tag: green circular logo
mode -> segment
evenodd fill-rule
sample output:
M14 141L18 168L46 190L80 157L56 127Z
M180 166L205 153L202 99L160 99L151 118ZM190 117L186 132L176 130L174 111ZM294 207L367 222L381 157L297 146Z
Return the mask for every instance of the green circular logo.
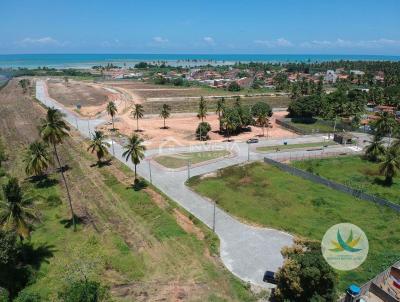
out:
M321 243L321 247L323 256L330 266L338 270L348 271L359 267L367 258L369 247L368 240L364 232L356 225L348 223L342 223L332 226L325 234Z

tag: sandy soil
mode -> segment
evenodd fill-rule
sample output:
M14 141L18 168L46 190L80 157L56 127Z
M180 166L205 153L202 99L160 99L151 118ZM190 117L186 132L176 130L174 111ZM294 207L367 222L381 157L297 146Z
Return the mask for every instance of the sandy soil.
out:
M104 114L106 106L109 101L115 101L117 104L126 101L131 97L127 97L118 91L99 84L78 81L70 80L66 84L63 79L53 78L47 81L49 95L56 100L69 109L77 112L83 116L94 116ZM77 104L81 104L81 109L77 111Z
M162 129L163 125L163 119L155 116L149 117L139 120L139 126L140 132L138 132L145 140L147 147L151 149L163 146L185 146L193 144L199 144L194 135L197 126L200 121L194 114L181 114L173 116L166 121L167 129ZM285 112L277 112L271 119L272 128L265 129L265 136L271 138L290 137L294 137L297 135L282 128L275 123L275 117L282 117L288 113ZM128 115L123 115L118 117L115 126L119 132L125 135L131 135L136 129L136 121ZM212 130L209 134L210 138L206 143L220 142L228 139L218 133L219 125L218 117L214 114L210 114L205 121L211 124ZM239 134L231 137L236 141L243 141L253 137L262 136L262 127L251 127L251 131ZM102 130L108 132L110 126L102 126Z
M53 79L48 82L49 95L69 109L77 112L75 99L82 98L82 108L78 113L84 116L97 116L111 121L105 110L106 105L108 101L115 101L118 109L118 113L115 119L115 126L122 135L131 135L136 129L136 122L131 115L131 108L133 104L146 102L142 96L130 89L123 87L125 85L114 86L109 83L91 83L71 81L67 84L61 79ZM186 146L192 144L198 144L199 142L195 137L195 131L200 121L195 114L189 113L175 113L166 122L168 129L162 129L163 125L163 120L156 115L145 115L144 119L139 120L139 134L143 137L148 148L157 148L161 146ZM275 123L275 117L282 117L287 112L277 112L271 119L271 128L265 130L265 135L271 138L292 137L297 135L282 128ZM216 114L210 114L205 121L211 124L212 130L209 134L210 140L206 143L219 142L228 139L218 133L219 123L218 118ZM237 141L244 141L250 138L262 135L262 127L251 127L251 131L242 133L231 138ZM149 86L156 90L162 91L155 85L140 83L133 84L130 82L125 84L128 86L137 85L139 90L145 89ZM110 125L104 125L99 128L110 135ZM173 90L173 88L165 88Z

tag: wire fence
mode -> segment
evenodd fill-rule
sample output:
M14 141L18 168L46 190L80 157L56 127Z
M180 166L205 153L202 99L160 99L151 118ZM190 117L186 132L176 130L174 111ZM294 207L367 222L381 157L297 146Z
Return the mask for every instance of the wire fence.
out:
M281 162L280 161L285 161L280 158L279 157L279 161L273 159L265 157L264 160L267 163L279 168L280 169L291 174L316 183L321 184L333 189L353 196L360 199L377 204L377 205L384 206L388 207L400 213L400 205L394 203L385 199L366 193L359 189L355 189L339 183L337 183L322 177L300 169L288 165ZM326 153L324 156L328 156Z

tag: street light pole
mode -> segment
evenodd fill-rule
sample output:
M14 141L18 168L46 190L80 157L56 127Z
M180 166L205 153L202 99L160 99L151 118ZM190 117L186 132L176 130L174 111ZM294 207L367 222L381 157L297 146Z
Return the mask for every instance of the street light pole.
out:
M149 176L150 182L152 185L152 178L151 165L151 161L149 158L148 162L149 172Z
M77 123L77 118L75 115L76 129L79 130L78 121Z
M216 217L216 202L218 201L214 200L213 205L213 232L215 233Z
M91 134L90 129L90 121L89 123L90 119L87 120L88 126L88 130L89 138Z
M247 143L248 147L248 151L247 149L248 153L247 151L248 155L247 153L248 157L248 161L250 161L250 145L248 144Z
M113 139L112 137L111 140L112 148L113 156L115 156L114 144Z
M188 160L187 165L187 171L188 177L187 177L189 180L190 176L190 160Z

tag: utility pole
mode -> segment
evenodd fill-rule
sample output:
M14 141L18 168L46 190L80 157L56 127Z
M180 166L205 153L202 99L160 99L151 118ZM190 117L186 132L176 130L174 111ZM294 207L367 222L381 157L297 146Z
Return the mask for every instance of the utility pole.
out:
M75 115L76 129L79 130L78 121L77 122L77 118Z
M188 160L187 165L187 172L188 176L187 179L190 179L190 164L191 166L190 160Z
M248 148L247 149L248 153L247 151L248 155L247 153L248 157L247 155L248 158L248 161L250 161L250 146L251 145L247 144Z

